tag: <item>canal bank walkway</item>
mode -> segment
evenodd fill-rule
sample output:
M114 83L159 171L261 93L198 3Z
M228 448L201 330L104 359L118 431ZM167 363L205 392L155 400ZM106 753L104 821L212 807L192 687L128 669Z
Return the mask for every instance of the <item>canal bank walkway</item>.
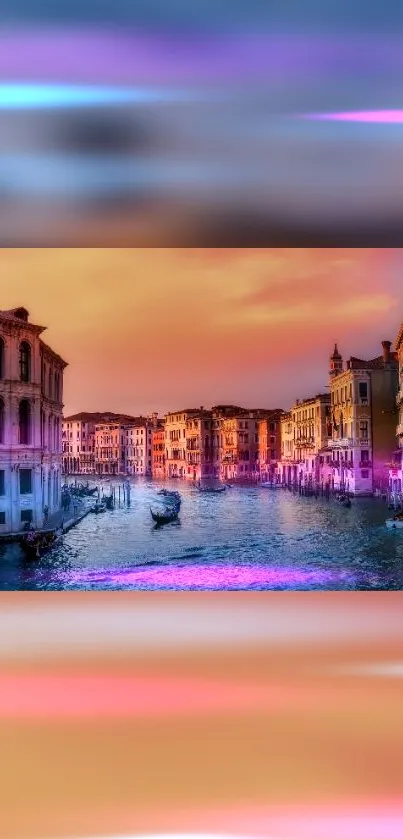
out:
M94 499L89 499L86 502L77 500L74 500L68 510L60 510L48 517L44 530L57 530L61 529L66 532L76 525L89 514L94 506Z
M35 531L38 533L43 533L56 530L61 530L66 533L86 517L91 511L94 505L94 500L89 499L86 501L78 501L72 502L70 508L66 510L61 509L49 516L47 520L44 524L43 528ZM16 532L0 534L0 543L4 543L20 541L26 532L21 530Z

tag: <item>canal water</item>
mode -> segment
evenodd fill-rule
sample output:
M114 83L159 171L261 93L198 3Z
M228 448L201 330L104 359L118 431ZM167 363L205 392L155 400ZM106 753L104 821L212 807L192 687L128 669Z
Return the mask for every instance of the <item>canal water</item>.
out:
M0 547L0 590L285 590L383 590L403 588L403 530L390 531L385 527L386 505L374 499L354 500L350 511L341 507L334 501L300 497L283 490L274 491L257 487L234 487L219 495L202 495L191 487L173 482L172 487L180 490L183 499L179 522L155 528L149 509L157 499L157 486L149 481L132 482L131 504L97 516L91 514L64 536L61 544L36 563L27 562L17 544Z

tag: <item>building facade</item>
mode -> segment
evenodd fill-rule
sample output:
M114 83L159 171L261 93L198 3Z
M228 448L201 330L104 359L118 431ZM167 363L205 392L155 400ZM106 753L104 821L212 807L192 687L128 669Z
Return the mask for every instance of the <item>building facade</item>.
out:
M331 399L329 394L318 394L312 397L296 401L291 411L282 418L281 429L282 437L281 448L280 479L282 483L289 485L306 485L312 488L319 485L325 478L325 466L330 455L327 450L330 431L330 409Z
M402 323L395 343L398 363L398 389L396 399L396 413L397 425L396 429L397 445L392 457L389 467L389 490L393 497L396 506L398 502L402 503L403 499L403 323Z
M133 417L117 415L99 421L95 425L95 474L112 476L121 474L122 475L127 474L128 465L127 460L127 428L137 420Z
M281 410L259 409L245 409L238 406L220 405L212 408L213 430L213 436L211 456L214 476L225 482L231 481L246 482L259 482L261 475L260 463L263 464L264 474L271 468L266 459L271 459L272 451L277 455L279 448L280 431L276 424L280 422ZM262 441L265 436L269 444L264 451L259 441L259 424L263 421L268 422L265 435L263 426L261 432ZM276 426L277 431L270 431L270 423ZM278 441L274 440L274 449L270 441L278 435Z
M63 388L63 375L66 364L40 337L46 328L30 323L27 309L19 308L0 312L0 532L17 532L31 522L35 528L43 525L46 507L50 515L59 510L61 499Z
M389 479L388 470L396 445L396 424L395 407L398 388L398 357L396 352L391 352L391 341L382 341L382 355L368 361L351 357L344 368L343 361L336 347L331 359L330 376L330 387L332 414L332 437L328 444L332 454L332 484L334 488L346 490L353 494L367 496L372 495L375 490L386 491Z
M78 414L64 418L63 423L63 471L65 475L91 475L95 474L95 425L102 419L101 415L82 412Z
M126 466L126 474L136 476L152 476L153 448L153 432L158 428L158 417L155 413L151 418L140 417L125 427Z
M152 464L151 469L153 478L162 480L166 477L165 452L165 425L164 420L160 419L152 429Z
M212 411L207 411L202 408L187 417L186 424L186 453L187 457L186 472L186 476L188 480L199 481L204 481L215 477L213 451L213 416Z
M263 419L257 421L258 441L258 458L260 479L263 481L275 481L279 475L279 465L281 458L281 420L283 412L278 410L271 413Z
M186 436L187 421L198 414L198 409L187 409L179 411L171 412L165 416L165 452L166 474L167 478L177 478L186 479L188 476L188 467Z

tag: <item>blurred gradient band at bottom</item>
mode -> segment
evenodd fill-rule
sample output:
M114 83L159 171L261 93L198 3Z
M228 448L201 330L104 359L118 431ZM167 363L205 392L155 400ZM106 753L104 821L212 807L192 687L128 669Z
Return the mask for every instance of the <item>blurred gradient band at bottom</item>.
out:
M0 597L0 741L1 839L232 839L400 839L403 834L402 769L403 601L400 593L304 594L143 594L111 593L12 594Z

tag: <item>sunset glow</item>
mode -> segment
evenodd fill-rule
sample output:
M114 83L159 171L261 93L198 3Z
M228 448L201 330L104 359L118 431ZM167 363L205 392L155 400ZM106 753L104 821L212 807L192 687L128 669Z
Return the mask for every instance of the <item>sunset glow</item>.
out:
M3 249L0 263L3 280L3 308L26 304L34 321L47 325L46 339L69 363L65 379L65 415L80 410L112 410L140 413L230 402L251 406L287 408L296 397L323 390L327 381L329 352L336 338L344 353L373 357L381 340L396 335L403 298L399 252L390 249Z

